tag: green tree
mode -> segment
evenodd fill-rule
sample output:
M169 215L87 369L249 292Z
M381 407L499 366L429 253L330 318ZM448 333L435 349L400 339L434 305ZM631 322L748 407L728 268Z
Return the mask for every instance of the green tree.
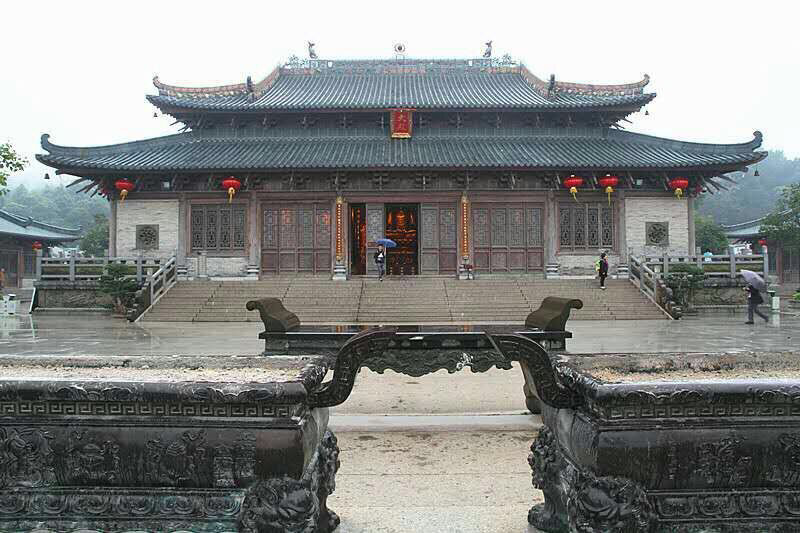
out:
M783 246L800 246L800 183L794 183L783 188L779 199L774 209L764 220L762 228L768 240L779 242Z
M80 249L84 251L88 256L99 257L104 256L108 250L109 240L109 222L108 218L102 215L95 215L95 222L82 237L80 244Z
M99 279L99 290L104 293L109 294L112 298L114 311L118 314L125 314L128 307L132 307L135 293L138 288L138 284L135 279L129 277L126 265L114 264L108 264L104 272Z
M22 171L27 163L26 159L18 154L9 143L0 144L0 195L4 194L6 190L7 179L12 172Z
M695 213L695 236L696 246L700 247L702 252L710 251L715 254L721 254L727 249L728 241L725 235L723 228L713 220L710 216L706 216Z
M4 196L0 197L0 208L22 216L30 216L35 219L47 223L66 228L83 228L86 232L95 225L95 216L100 215L107 218L109 214L108 202L99 195L93 196L58 185L46 185L40 188L30 189L21 184L11 190Z

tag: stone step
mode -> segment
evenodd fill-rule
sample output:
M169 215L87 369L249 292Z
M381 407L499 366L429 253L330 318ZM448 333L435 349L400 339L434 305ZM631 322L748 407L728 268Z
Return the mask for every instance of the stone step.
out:
M535 280L528 277L498 278L463 281L446 278L423 277L415 278L388 278L383 282L370 278L334 282L324 278L282 277L260 281L180 282L145 316L145 320L259 321L258 314L244 310L248 300L269 296L281 298L287 309L297 313L303 322L387 322L396 321L409 322L431 320L508 321L521 323L530 311L537 308L545 297L551 295L582 299L584 308L571 314L578 320L644 318L662 318L663 314L627 280L607 280L607 291L600 291L595 280Z

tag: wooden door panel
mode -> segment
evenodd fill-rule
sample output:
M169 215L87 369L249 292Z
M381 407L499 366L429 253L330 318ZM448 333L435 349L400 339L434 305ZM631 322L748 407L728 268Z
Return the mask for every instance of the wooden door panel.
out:
M543 244L542 226L543 214L543 205L533 203L474 203L472 207L472 226L471 230L473 241L474 265L476 270L486 272L523 272L538 271L542 270Z
M331 224L331 208L329 204L267 205L263 206L262 223L262 273L321 273L330 271L330 253L332 231Z

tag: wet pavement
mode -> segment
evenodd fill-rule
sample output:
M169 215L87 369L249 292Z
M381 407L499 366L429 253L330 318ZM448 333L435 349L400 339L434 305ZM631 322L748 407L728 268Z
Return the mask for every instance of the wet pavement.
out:
M7 354L94 355L119 354L130 355L142 354L155 355L189 354L204 355L257 354L263 350L263 342L257 338L263 327L260 323L157 323L131 324L124 320L107 316L67 315L0 317L0 353ZM699 352L716 351L785 350L800 348L800 317L774 316L768 325L760 321L753 325L744 325L744 316L722 315L671 321L575 321L567 324L575 337L568 342L569 353ZM515 329L513 325L505 326L487 326L487 331L507 331ZM481 326L471 326L472 331L481 330ZM454 325L450 330L464 330Z

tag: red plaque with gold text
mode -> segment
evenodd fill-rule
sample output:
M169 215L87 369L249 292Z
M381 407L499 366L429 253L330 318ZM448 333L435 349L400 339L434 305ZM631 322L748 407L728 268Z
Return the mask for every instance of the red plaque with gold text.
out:
M390 120L391 138L410 138L412 130L412 109L394 109L390 111Z

